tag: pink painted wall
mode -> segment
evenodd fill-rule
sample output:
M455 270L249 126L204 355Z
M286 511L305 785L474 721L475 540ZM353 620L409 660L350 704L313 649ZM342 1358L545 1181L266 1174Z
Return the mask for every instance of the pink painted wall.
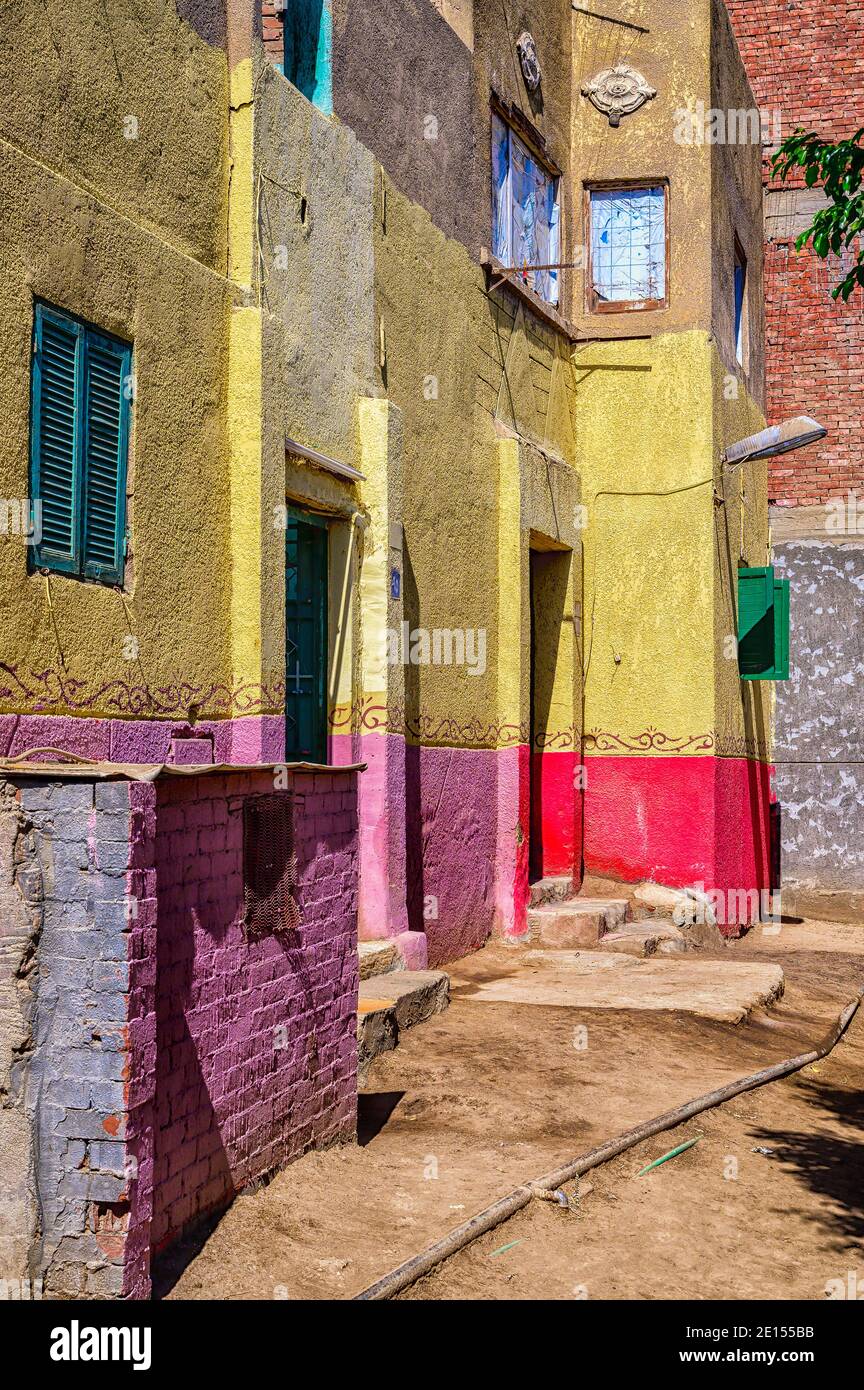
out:
M747 759L722 759L711 757L607 757L592 755L586 758L584 857L587 871L634 881L645 878L675 887L703 883L707 889L747 890L769 886L769 826L770 767Z
M357 872L356 773L294 776L301 926L295 933L248 942L243 937L243 800L274 791L269 773L165 779L157 784L155 866L158 923L156 931L154 1148L151 1248L163 1247L208 1211L223 1205L243 1186L312 1148L352 1138L356 1130Z
M499 863L497 822L499 755L495 751L407 746L406 809L406 836L408 864L409 918L412 926L426 929L429 965L434 967L452 961L481 946L496 926L496 898ZM515 828L518 813L514 807L511 863L518 850Z
M358 935L362 941L407 934L409 928L405 887L406 841L406 741L401 735L381 732L359 734L330 734L328 759L335 766L363 762L365 769L359 790L359 822L361 871L358 904ZM422 950L423 959L420 968L425 967L425 944Z

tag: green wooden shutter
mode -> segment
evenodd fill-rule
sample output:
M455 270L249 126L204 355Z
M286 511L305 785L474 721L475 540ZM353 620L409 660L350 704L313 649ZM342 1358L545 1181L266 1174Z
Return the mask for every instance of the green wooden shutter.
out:
M286 759L326 763L327 747L327 670L328 532L325 520L306 514L300 516L289 514L286 532Z
M741 568L738 572L738 651L739 673L742 679L761 680L787 679L789 668L789 581L775 579L773 567Z
M80 558L79 525L80 468L78 443L81 415L81 363L84 347L84 333L81 325L54 313L40 304L36 309L31 404L31 501L41 504L41 541L34 548L33 561L37 565L68 573L78 572Z
M106 338L90 330L86 340L84 393L85 412L83 450L84 464L83 571L85 576L111 583L122 583L125 550L126 474L128 415L125 387L129 374L131 353L127 346Z
M774 579L774 590L775 648L773 679L780 680L789 679L789 638L790 616L790 581Z

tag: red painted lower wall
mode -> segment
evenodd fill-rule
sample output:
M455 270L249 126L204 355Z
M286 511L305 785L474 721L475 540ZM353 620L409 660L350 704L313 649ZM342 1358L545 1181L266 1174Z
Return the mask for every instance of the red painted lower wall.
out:
M631 881L649 879L672 886L701 885L730 894L769 887L769 825L770 767L754 760L705 757L609 757L590 755L585 760L585 806L584 863L587 871Z
M578 875L581 856L582 810L581 791L576 785L581 758L579 752L543 750L531 754L531 822L530 875L532 879L551 876Z

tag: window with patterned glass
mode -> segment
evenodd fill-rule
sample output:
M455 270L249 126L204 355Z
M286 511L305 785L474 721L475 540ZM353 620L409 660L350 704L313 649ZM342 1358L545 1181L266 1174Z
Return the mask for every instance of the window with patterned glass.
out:
M507 123L495 112L492 118L492 247L495 257L504 266L524 266L519 279L549 304L557 306L559 299L559 270L548 268L560 262L560 237L559 178L543 165Z
M662 185L589 189L590 253L590 309L600 312L664 307L667 299L667 269L666 188Z

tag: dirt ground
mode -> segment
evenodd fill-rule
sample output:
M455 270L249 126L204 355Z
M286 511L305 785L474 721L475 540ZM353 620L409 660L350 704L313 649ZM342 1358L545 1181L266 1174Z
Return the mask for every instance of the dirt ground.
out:
M786 994L771 1010L735 1026L670 1014L471 1002L472 980L504 978L527 968L522 949L493 944L459 965L449 1010L404 1035L399 1048L374 1062L361 1100L359 1145L306 1156L256 1192L240 1196L218 1222L169 1254L156 1271L156 1292L174 1299L345 1299L523 1181L530 1180L661 1111L818 1043L864 979L864 924L789 922L775 936L759 928L717 953L720 958L776 960L786 973ZM571 1214L539 1201L406 1292L404 1298L824 1298L827 1281L864 1273L861 1134L864 1111L864 1016L831 1057L793 1078L748 1094L632 1151L583 1179L593 1187ZM699 1134L697 1146L637 1181L632 1175L654 1157Z
M491 1299L599 1299L604 1300L813 1299L864 1294L864 1018L860 1013L846 1038L830 1057L791 1078L735 1099L641 1145L566 1188L568 1196L582 1191L573 1214L539 1201L488 1234L400 1296L408 1300ZM698 1145L641 1177L640 1170L672 1148L698 1136Z

